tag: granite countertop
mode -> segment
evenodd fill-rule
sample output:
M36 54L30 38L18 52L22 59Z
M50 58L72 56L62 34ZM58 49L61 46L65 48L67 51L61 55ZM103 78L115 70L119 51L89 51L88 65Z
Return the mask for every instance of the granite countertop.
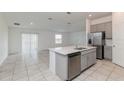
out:
M78 52L87 51L85 50L95 49L97 47L88 46L78 45L78 47L82 47L87 49L78 50L74 48L76 48L76 46L68 46L64 47L50 48L49 50L63 55L66 55Z

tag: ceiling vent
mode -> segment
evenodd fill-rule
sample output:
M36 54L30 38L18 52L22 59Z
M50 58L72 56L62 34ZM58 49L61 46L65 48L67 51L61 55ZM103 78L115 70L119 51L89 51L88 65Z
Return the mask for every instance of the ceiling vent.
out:
M67 12L67 14L71 14L71 12Z
M48 20L53 20L53 18L48 18Z
M14 23L15 26L19 26L21 24L19 23Z

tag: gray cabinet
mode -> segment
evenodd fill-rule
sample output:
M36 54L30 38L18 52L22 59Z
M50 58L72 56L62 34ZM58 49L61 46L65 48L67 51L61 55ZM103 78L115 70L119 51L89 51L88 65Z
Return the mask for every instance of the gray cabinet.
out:
M112 60L112 46L104 46L104 58L107 59Z
M112 38L112 22L105 22L107 23L103 23L92 25L91 26L91 32L94 32L105 31L106 35L106 38L110 38L108 39Z
M91 25L91 32L96 32L97 28L97 25Z
M81 71L82 71L92 65L96 63L96 49L91 49L93 50L88 50L81 53Z
M89 52L87 55L87 61L88 67L96 63L96 51L91 51L93 52Z
M109 22L105 23L105 26L106 38L110 38L108 39L112 38L112 22Z
M83 53L81 56L81 71L82 71L87 68L88 64L87 66L87 53Z
M96 27L96 31L105 31L105 24L103 23L99 24L97 24Z

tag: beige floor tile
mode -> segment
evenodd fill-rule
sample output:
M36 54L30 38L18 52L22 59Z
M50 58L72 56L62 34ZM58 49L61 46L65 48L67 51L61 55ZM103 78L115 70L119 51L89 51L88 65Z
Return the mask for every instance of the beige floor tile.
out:
M98 62L94 65L92 66L97 69L101 67L103 64L99 62Z
M5 81L13 80L12 79L12 75L13 77L12 73L6 73L4 74L0 74L0 80Z
M42 74L45 78L46 80L50 81L54 80L52 81L60 81L61 79L57 76L48 70L44 71L43 70Z
M120 75L124 75L124 69L123 68L118 66L117 68L117 65L113 71L115 73L119 74Z
M25 81L29 80L34 81L45 81L43 80L50 81L60 81L61 79L57 76L53 74L53 73L49 71L49 52L47 51L41 51L37 56L29 55L12 55L8 57L5 61L0 67L0 80L6 81L10 80ZM97 63L91 67L80 74L79 76L72 80L73 81L84 81L84 80L88 81L92 81L109 80L124 80L124 68L123 68L119 66L114 64L107 60L97 60Z
M102 73L95 72L91 75L90 76L99 81L105 81L107 78L107 76L102 74Z
M93 67L95 66L92 66L88 69L90 70L95 71L99 68Z
M104 64L102 65L106 65L110 67L115 67L115 64L111 63L113 62L107 61L102 63Z
M7 76L5 77L0 79L2 81L11 81L12 80L12 76Z
M40 71L44 71L49 69L48 65L44 64L46 65L42 64L39 64L41 65L38 65L38 69L39 67Z
M28 77L21 77L19 78L13 79L13 81L28 81Z
M88 77L83 81L98 81L96 79L90 76Z
M115 68L110 66L104 65L102 65L101 68L111 71Z
M89 76L83 73L81 74L77 77L72 80L73 81L83 81Z
M121 71L118 72L114 70L108 78L108 80L113 80L111 81L115 80L117 81L120 80L124 80L124 72L119 72Z
M107 76L111 74L112 71L105 69L102 67L98 69L97 68L96 73L99 73Z
M61 81L61 79L57 76L48 76L46 77L45 75L45 79L48 81Z
M21 68L15 68L14 70L14 74L18 74L24 72L26 72L27 71L25 67Z
M95 71L93 70L88 69L83 72L85 75L89 75L93 73Z
M46 80L41 73L37 73L35 74L34 74L30 76L29 75L29 80L32 81L45 81Z
M43 74L38 70L30 70L29 72L28 70L28 75L29 77L34 75L41 74Z
M24 79L28 80L28 75L26 71L23 72L14 74L13 77L12 81L13 80L24 80Z
M30 65L26 66L28 70L39 70L39 69L35 63L34 65Z

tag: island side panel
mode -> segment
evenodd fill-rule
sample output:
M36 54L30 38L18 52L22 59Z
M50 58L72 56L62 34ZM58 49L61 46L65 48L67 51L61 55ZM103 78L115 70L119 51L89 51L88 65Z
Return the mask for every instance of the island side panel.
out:
M49 60L50 58L49 63L49 69L52 73L56 74L56 65L55 67L56 63L56 58L55 54L57 54L53 51L49 51Z
M62 55L58 53L56 53L56 74L63 80L68 80L68 56L66 55Z

